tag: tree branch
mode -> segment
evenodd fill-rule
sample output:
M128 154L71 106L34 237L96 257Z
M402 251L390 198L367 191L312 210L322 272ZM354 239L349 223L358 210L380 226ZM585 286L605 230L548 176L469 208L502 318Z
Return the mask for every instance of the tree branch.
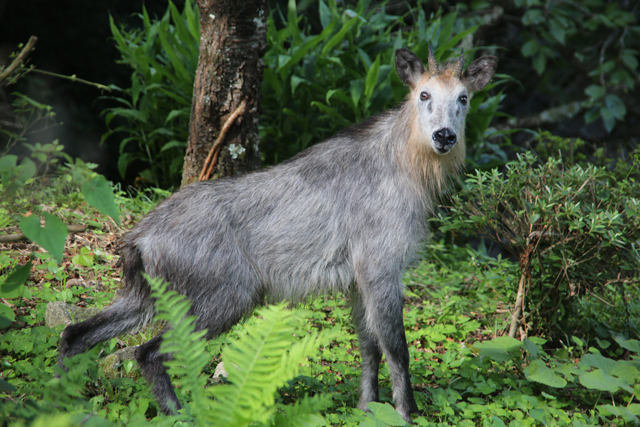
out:
M37 37L31 36L27 44L20 53L4 71L0 75L0 83L7 79L25 60L30 52L34 47L38 39Z

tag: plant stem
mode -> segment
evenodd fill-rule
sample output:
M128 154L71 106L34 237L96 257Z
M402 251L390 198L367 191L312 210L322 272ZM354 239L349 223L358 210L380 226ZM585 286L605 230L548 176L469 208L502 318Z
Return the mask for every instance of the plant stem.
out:
M29 71L48 75L60 78L69 80L73 82L82 83L91 86L93 86L101 90L111 91L111 88L107 86L101 84L78 78L74 75L68 76L60 74L42 70L33 68Z
M517 330L518 330L519 320L521 316L524 296L524 288L527 275L523 270L519 283L516 301L514 311L511 317L511 322L509 334L510 337L515 338Z

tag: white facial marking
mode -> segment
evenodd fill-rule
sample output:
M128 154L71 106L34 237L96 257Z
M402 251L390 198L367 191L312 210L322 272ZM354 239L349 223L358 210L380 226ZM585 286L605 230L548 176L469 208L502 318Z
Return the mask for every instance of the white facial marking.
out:
M468 111L468 103L470 96L468 90L459 79L448 77L439 77L429 78L425 76L419 82L412 94L416 99L418 118L424 139L429 141L437 154L447 154L455 146L455 142L464 135L465 118Z

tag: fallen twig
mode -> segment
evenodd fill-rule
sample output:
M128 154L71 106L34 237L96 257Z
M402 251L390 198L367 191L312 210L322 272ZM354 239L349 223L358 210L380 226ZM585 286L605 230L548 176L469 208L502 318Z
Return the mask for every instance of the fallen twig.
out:
M15 242L23 240L27 240L27 237L21 233L16 234L0 235L0 243L8 243ZM67 231L74 233L83 232L87 230L87 225L77 224L67 225Z

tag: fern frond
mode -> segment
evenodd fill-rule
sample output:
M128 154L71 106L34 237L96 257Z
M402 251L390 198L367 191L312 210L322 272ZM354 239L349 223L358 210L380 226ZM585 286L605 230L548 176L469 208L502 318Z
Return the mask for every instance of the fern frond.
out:
M175 385L179 386L179 390L190 397L190 401L186 402L182 399L185 407L184 414L186 419L193 418L197 426L205 426L208 409L212 402L205 392L207 377L201 373L209 361L209 357L205 351L205 340L206 330L195 331L195 316L187 316L191 305L188 299L174 291L167 291L168 285L160 279L146 277L152 290L156 312L155 319L166 321L169 327L164 334L161 349L162 353L172 353L173 359L166 363L169 374L175 377Z
M292 345L292 338L295 331L296 319L294 313L285 309L284 305L266 307L257 313L264 319L247 327L247 334L242 340L233 343L223 351L223 360L229 375L228 380L233 384L214 387L209 390L217 399L214 405L215 419L211 419L218 426L245 426L253 422L267 423L275 413L275 393L298 373L300 363L317 350L319 341L317 334L313 334Z

